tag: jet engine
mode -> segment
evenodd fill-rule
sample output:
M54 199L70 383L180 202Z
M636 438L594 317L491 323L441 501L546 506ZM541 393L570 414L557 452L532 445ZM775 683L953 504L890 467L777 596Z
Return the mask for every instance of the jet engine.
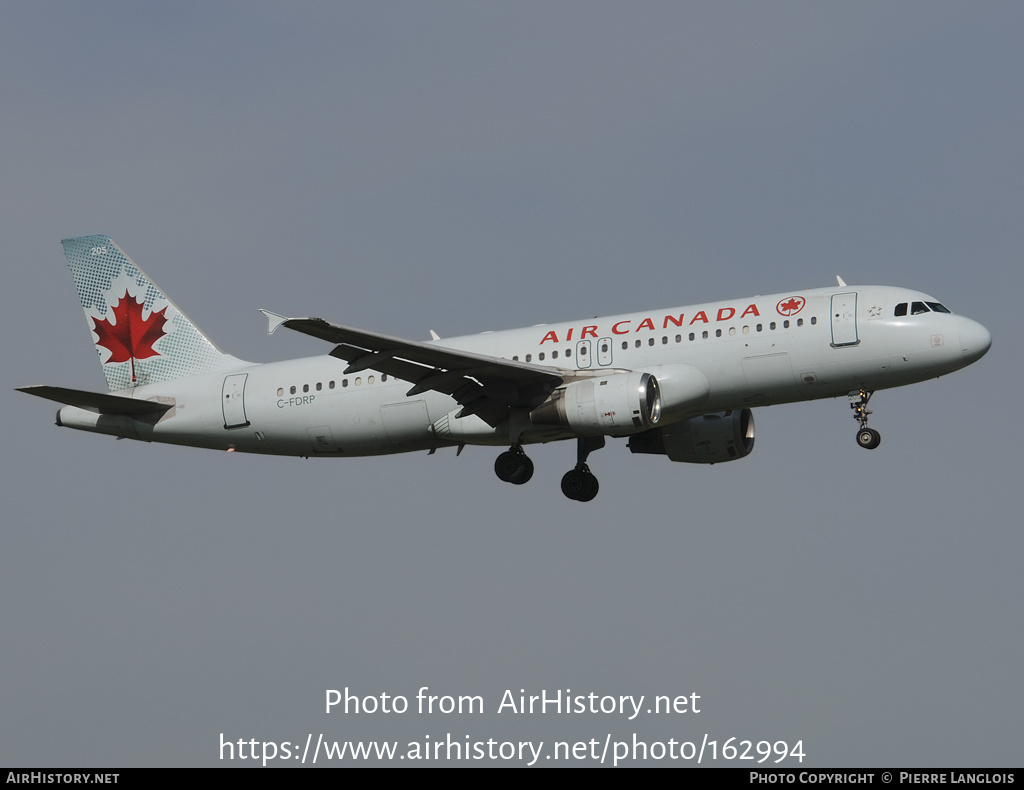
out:
M578 435L623 435L651 428L657 424L661 415L661 395L657 379L649 373L634 371L607 376L582 379L557 390L543 403L531 412L530 417L533 425L567 427Z
M672 461L678 462L711 464L736 460L749 455L754 446L754 422L752 413L748 408L708 414L639 433L630 436L629 447L632 453L659 454L667 455Z

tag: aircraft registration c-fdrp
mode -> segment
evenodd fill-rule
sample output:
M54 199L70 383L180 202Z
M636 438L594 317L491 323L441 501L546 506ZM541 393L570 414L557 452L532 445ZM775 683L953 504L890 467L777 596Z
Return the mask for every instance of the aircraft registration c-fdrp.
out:
M751 407L847 395L859 427L856 440L863 448L877 448L880 434L868 426L868 401L875 390L905 385L953 372L983 357L992 341L983 325L953 313L929 295L901 288L872 286L822 288L468 336L417 342L337 325L318 318L287 318L264 310L271 332L282 326L327 341L334 347L323 356L255 365L221 352L107 236L89 236L62 241L110 391L101 394L51 386L25 387L22 391L65 404L57 413L57 425L127 438L234 451L297 456L365 456L471 445L508 446L496 457L495 472L503 482L525 484L534 472L524 445L567 439L577 440L576 465L562 477L562 492L572 500L590 501L599 485L587 464L588 454L604 446L606 437L627 437L631 452L664 455L675 462L716 463L744 458L755 443Z

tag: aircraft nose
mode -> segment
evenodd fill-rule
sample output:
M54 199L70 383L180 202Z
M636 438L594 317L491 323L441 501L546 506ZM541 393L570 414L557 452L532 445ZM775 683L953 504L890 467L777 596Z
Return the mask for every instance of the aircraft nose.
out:
M972 363L985 355L991 346L991 335L987 329L978 322L966 318L961 321L959 333L961 347L964 359L968 363Z

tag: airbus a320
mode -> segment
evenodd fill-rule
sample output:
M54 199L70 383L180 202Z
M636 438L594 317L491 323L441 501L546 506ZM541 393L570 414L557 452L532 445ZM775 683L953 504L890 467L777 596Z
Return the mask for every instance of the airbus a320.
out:
M281 327L325 341L332 348L321 356L264 364L251 364L220 351L107 236L88 236L62 241L109 391L104 394L54 386L29 386L20 390L64 404L57 414L57 425L124 438L232 451L308 457L354 457L477 445L507 447L495 459L495 473L501 481L521 486L532 478L535 466L523 448L531 444L575 439L577 463L561 477L561 490L570 500L591 501L600 488L587 459L610 438L627 438L631 452L663 455L676 463L721 463L747 457L754 445L753 407L846 396L858 425L855 441L865 449L877 448L881 435L868 425L870 398L875 391L915 383L962 369L984 356L992 344L989 330L921 292L887 286L834 286L450 338L413 341L310 318L290 318L264 310L270 333Z

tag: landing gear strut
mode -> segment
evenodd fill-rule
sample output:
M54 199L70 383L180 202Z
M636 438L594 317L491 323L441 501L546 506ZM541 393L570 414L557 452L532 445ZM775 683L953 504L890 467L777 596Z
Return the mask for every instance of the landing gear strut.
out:
M507 451L500 454L496 460L494 466L495 472L500 480L521 486L530 480L534 471L534 465L531 459L525 454L520 445L515 444Z
M590 452L605 447L605 439L602 435L594 437L582 437L578 439L577 464L575 468L564 475L561 482L561 488L564 495L573 501L588 502L595 498L599 489L599 484L597 479L586 464L586 460Z
M860 427L857 433L857 441L860 446L869 449L876 449L880 443L880 435L878 431L867 427L868 417L872 412L866 408L873 393L862 389L849 394L850 407L854 410L854 417L858 422Z

